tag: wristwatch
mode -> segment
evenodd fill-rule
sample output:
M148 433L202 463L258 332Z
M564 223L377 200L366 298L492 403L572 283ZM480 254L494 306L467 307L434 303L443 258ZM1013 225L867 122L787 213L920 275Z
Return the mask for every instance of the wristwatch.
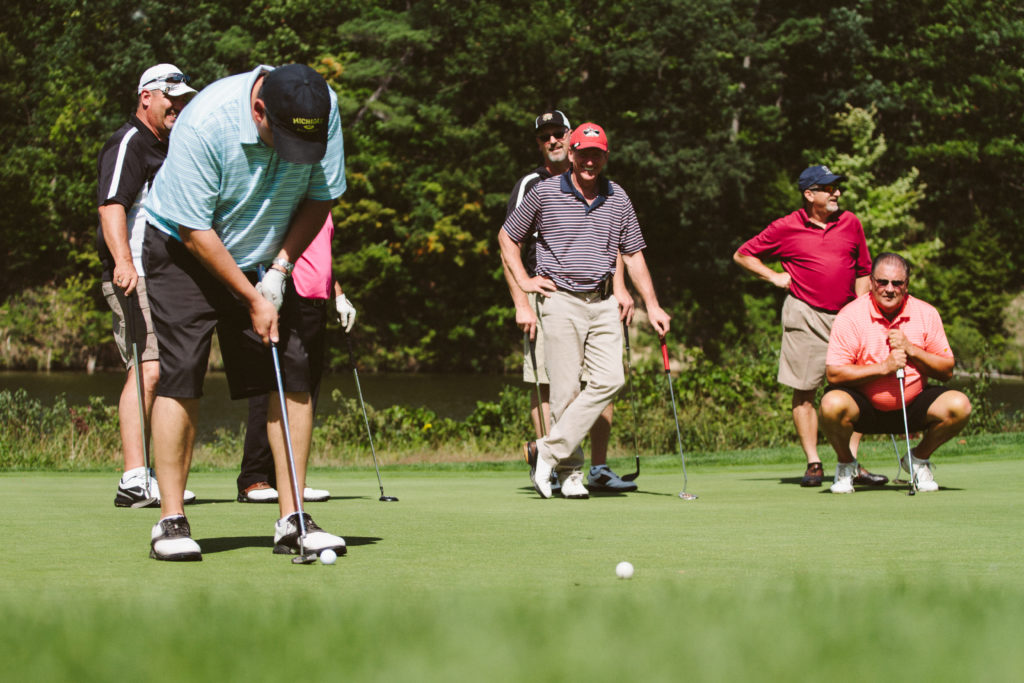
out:
M293 270L294 264L281 257L277 257L272 260L272 265L280 267L284 270L286 276L290 276Z

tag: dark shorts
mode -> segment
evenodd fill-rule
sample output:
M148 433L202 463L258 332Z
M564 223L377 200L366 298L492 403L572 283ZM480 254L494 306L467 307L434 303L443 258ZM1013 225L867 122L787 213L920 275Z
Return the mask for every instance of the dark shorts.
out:
M895 434L904 432L903 410L883 411L877 409L864 394L852 388L830 386L826 387L825 393L832 391L842 391L851 396L856 403L860 414L858 420L853 424L855 431L866 434ZM946 392L952 390L940 385L927 387L907 405L907 421L910 432L924 431L928 424L927 411L937 398Z
M147 225L143 251L152 319L160 350L160 380L156 391L159 396L184 399L201 398L204 377L206 373L213 331L216 330L232 400L272 392L277 390L272 354L253 330L247 306L233 296L181 243L154 227ZM308 392L311 387L309 352L299 331L303 326L303 316L294 302L296 298L290 283L280 315L278 351L285 392ZM256 273L245 273L252 283L256 281Z

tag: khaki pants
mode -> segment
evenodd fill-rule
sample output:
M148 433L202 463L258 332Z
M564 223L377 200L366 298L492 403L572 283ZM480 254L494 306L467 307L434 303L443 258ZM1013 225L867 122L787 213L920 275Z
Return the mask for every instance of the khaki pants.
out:
M580 445L602 412L625 382L622 359L622 339L617 300L613 296L602 301L593 299L594 295L580 295L558 291L540 303L541 321L546 334L545 363L550 385L550 402L553 425L550 433L538 442L538 454L560 471L581 469L584 458ZM585 387L581 392L580 383L581 370L589 376Z

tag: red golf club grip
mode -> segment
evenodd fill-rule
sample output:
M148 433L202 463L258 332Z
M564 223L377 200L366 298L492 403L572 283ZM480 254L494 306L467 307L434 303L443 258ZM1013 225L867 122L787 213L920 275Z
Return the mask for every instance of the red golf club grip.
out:
M669 373L670 369L669 360L667 347L664 336L660 339L661 343L661 349L665 371Z

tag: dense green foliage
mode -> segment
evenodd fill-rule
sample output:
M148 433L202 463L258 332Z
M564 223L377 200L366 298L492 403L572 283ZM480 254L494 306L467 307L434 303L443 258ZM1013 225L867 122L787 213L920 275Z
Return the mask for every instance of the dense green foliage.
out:
M557 105L575 122L596 120L608 129L613 150L608 171L633 197L650 246L647 255L663 304L675 315L674 337L715 361L757 351L764 330L774 330L774 293L736 268L729 257L741 242L799 202L793 179L806 163L824 161L851 175L847 205L862 214L873 248L889 247L911 255L918 270L913 291L937 304L956 333L961 360L991 354L1003 370L1020 372L1021 342L1008 304L1024 285L1024 225L1012 199L1020 196L1024 113L1024 8L1007 0L839 0L829 3L734 0L647 0L635 3L432 1L416 2L269 0L263 3L51 0L10 0L0 34L0 249L7 256L0 281L0 323L6 343L0 365L30 367L42 364L34 355L9 350L39 343L39 328L57 323L23 314L24 302L90 297L84 320L70 320L48 362L71 367L111 358L104 336L95 247L95 157L104 140L131 111L138 74L153 62L171 61L195 75L198 87L258 63L307 62L322 72L340 95L350 187L337 206L336 264L357 307L366 368L500 370L517 345L512 315L494 240L513 181L537 162L529 124L536 113Z

